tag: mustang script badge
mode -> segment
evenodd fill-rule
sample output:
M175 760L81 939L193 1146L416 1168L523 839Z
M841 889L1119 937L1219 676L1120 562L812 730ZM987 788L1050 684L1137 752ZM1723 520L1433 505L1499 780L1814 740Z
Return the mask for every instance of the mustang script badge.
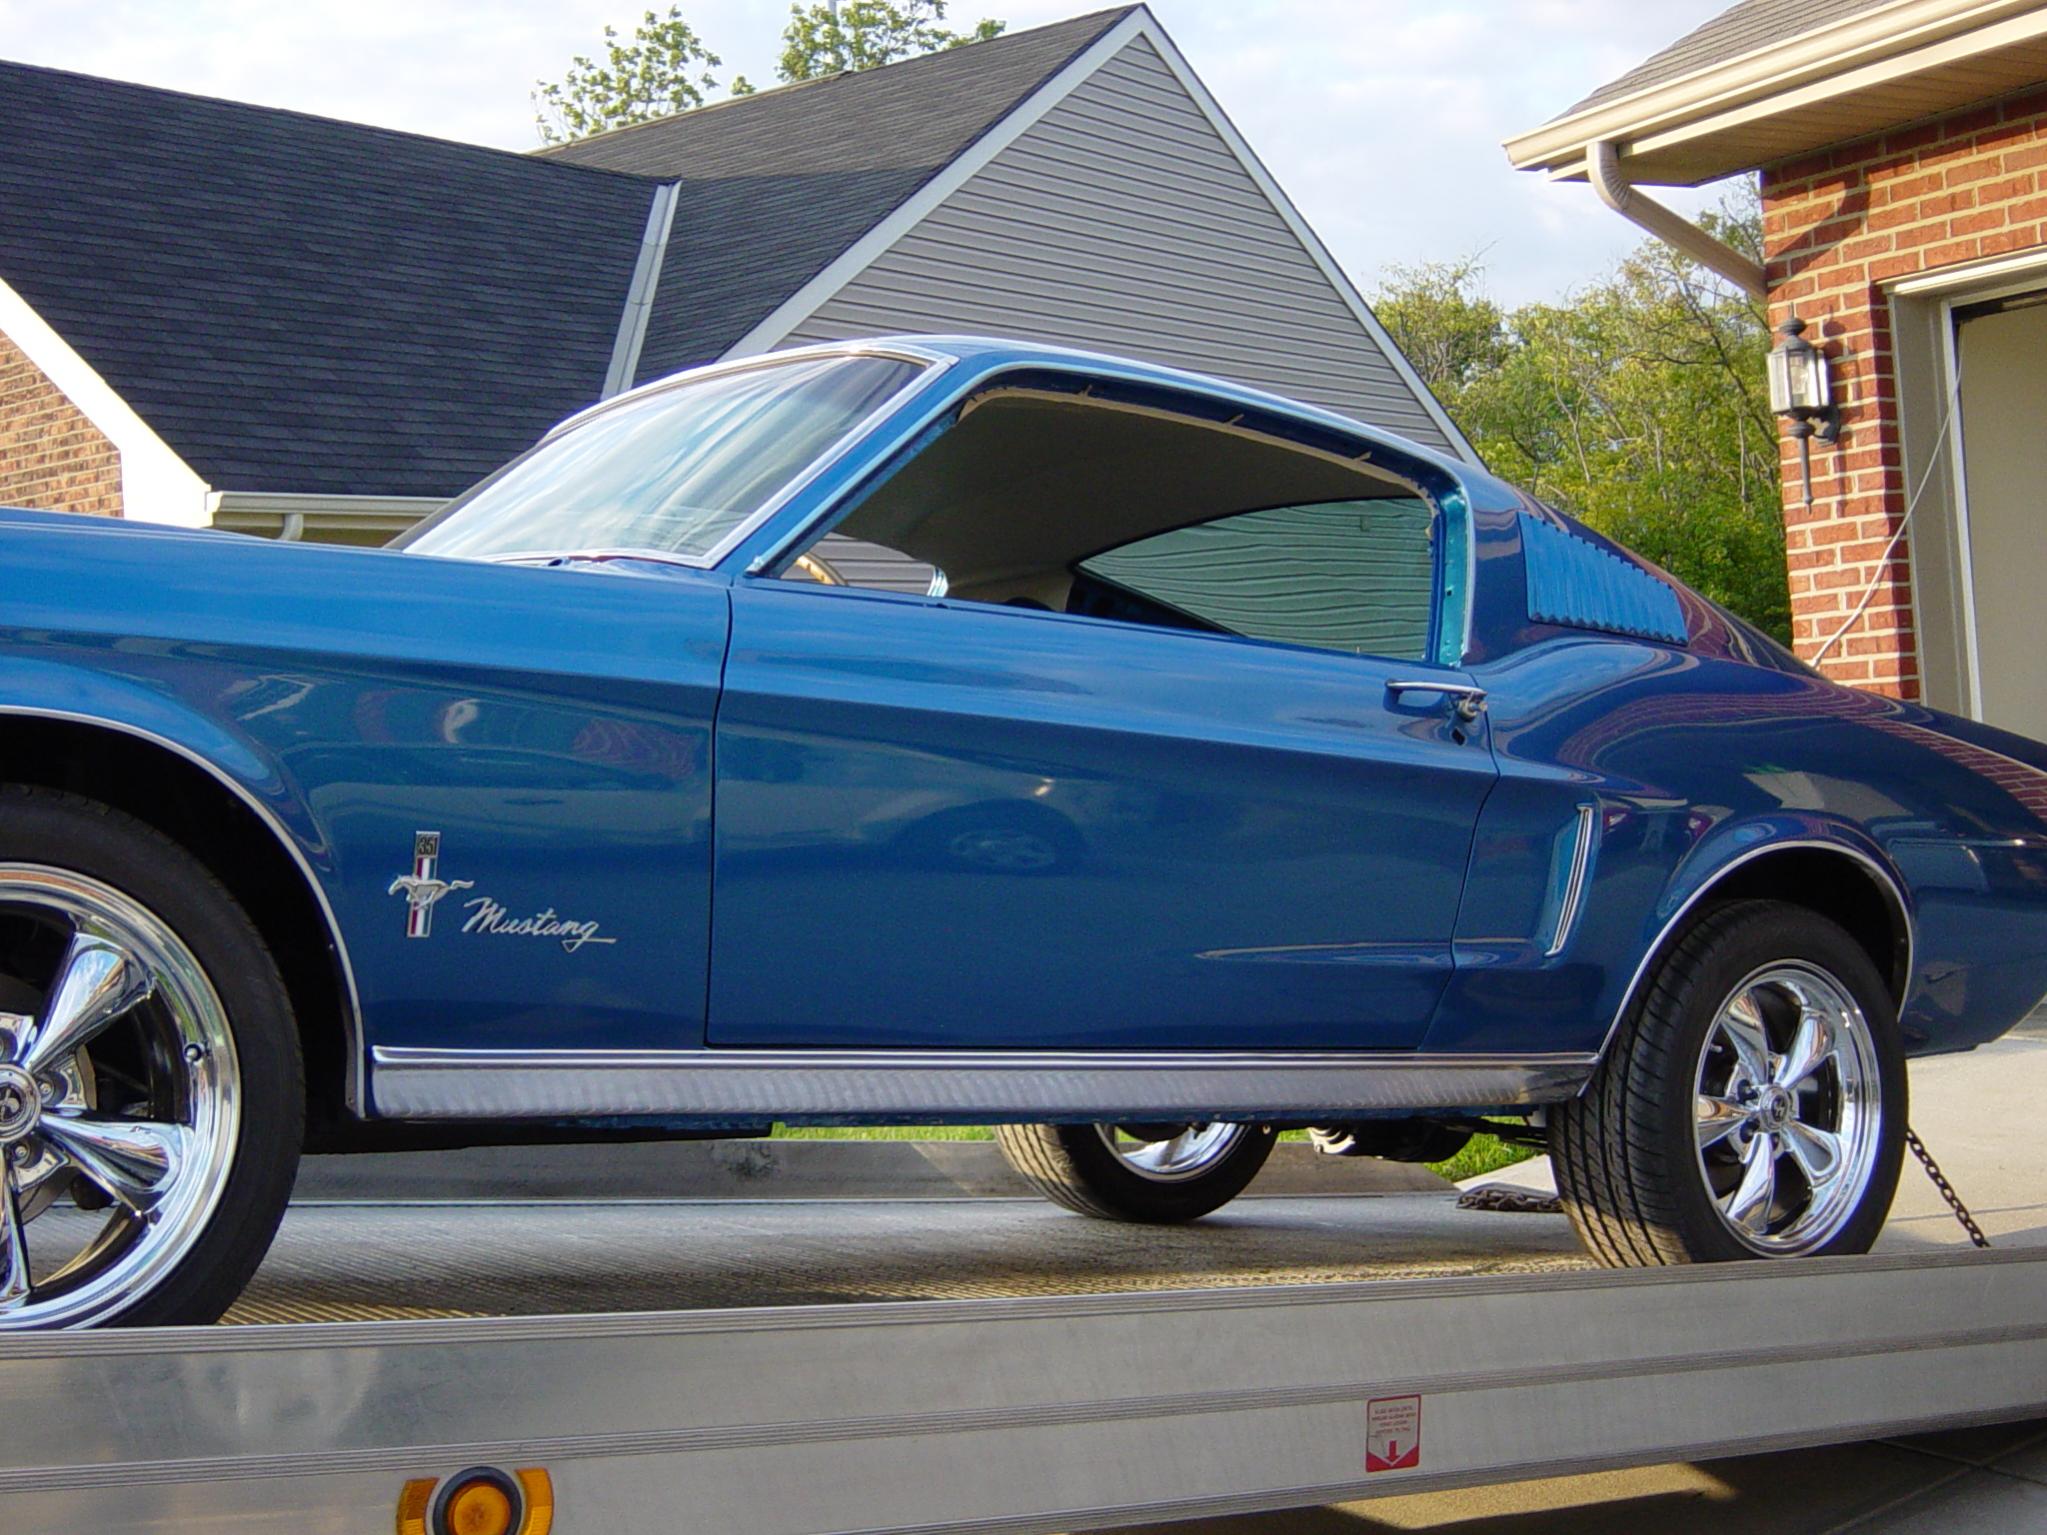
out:
M395 878L386 893L405 895L408 903L406 935L411 938L426 938L430 932L433 908L443 897L456 890L474 888L474 882L466 880L446 881L436 876L441 833L421 831L415 834L413 873Z
M493 897L481 894L462 903L469 915L460 932L498 936L548 938L558 940L564 951L573 954L586 945L612 945L618 940L600 934L598 921L567 919L551 905L531 915L516 916ZM415 834L413 873L393 879L387 894L403 894L407 900L407 937L422 938L429 936L434 907L452 892L475 888L474 880L442 880L437 872L441 833L422 831Z

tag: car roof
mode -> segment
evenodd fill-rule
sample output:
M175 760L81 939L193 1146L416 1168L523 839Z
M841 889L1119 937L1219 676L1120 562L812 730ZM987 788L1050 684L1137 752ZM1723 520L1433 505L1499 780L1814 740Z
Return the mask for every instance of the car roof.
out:
M1477 466L1393 432L1305 402L1246 385L1175 367L1063 345L972 334L894 334L821 343L721 361L653 380L592 406L560 423L549 437L630 400L657 393L688 380L730 370L819 356L895 353L950 363L970 363L981 369L1016 369L1043 366L1100 372L1126 382L1189 391L1322 424L1390 445L1460 481L1471 478Z

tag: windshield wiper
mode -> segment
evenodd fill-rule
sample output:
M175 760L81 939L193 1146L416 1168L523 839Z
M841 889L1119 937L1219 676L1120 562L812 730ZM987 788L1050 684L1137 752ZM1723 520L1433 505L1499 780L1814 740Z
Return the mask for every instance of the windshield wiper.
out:
M551 567L590 564L602 565L617 562L641 562L702 572L706 566L665 552L636 549L591 549L586 550L551 552L532 552L501 556L488 557L486 562Z

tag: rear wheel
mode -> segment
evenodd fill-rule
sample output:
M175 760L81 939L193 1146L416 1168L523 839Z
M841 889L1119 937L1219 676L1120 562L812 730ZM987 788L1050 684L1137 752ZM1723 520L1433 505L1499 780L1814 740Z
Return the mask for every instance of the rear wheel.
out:
M1075 1126L1021 1125L996 1127L997 1141L1008 1163L1043 1195L1066 1208L1094 1217L1144 1223L1179 1223L1210 1214L1243 1191L1270 1155L1276 1135L1270 1126L1209 1122Z
M1840 926L1804 909L1764 901L1721 906L1698 922L1658 966L1642 1004L1618 1035L1586 1093L1554 1114L1550 1139L1559 1192L1589 1250L1609 1267L1861 1252L1871 1247L1887 1215L1900 1168L1907 1114L1904 1056L1891 997L1866 952Z
M304 1108L296 1036L284 990L268 952L240 907L192 856L148 827L96 803L42 789L0 792L0 1331L113 1323L154 1325L211 1322L232 1302L260 1260L282 1214L296 1169Z

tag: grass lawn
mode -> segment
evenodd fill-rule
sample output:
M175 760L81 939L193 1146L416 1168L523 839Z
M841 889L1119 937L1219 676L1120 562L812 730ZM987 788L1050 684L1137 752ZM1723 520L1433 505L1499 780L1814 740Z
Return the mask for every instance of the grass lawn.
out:
M992 1131L982 1126L827 1127L796 1127L777 1124L773 1132L776 1138L831 1140L914 1140L984 1141L992 1139ZM1433 1171L1452 1181L1483 1175L1526 1160L1538 1153L1531 1148L1504 1143L1489 1135L1478 1135L1450 1161L1431 1165ZM1305 1132L1288 1132L1287 1139L1305 1139Z
M1453 1182L1492 1173L1529 1159L1539 1154L1535 1148L1503 1142L1491 1135L1479 1134L1448 1161L1432 1165L1432 1170Z

